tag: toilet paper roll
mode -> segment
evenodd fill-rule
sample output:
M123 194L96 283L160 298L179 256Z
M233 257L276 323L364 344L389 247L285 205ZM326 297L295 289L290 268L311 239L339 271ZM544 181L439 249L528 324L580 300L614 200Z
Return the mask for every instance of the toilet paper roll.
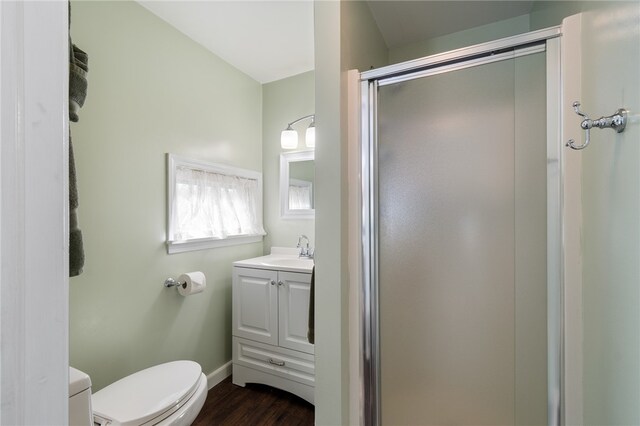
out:
M206 277L202 272L198 271L193 271L195 272L190 272L180 275L178 279L178 282L183 284L178 286L179 295L186 296L203 292L206 286Z

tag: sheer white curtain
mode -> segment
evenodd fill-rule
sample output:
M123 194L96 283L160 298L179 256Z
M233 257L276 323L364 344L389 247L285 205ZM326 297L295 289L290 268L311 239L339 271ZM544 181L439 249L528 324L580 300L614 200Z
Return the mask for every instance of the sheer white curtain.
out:
M235 236L265 235L261 217L258 216L259 191L258 180L193 169L179 165L176 169L176 181L173 214L174 233L173 240L178 241L207 238L222 239Z
M302 186L296 185L289 185L289 210L303 210L312 208L311 197L311 186L309 185Z

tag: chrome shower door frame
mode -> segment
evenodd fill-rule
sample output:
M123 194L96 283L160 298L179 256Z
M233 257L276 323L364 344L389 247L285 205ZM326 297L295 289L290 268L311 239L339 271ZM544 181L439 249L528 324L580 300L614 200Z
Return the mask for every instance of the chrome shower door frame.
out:
M360 74L361 106L361 192L362 200L361 257L362 261L361 308L360 316L361 322L361 400L362 420L365 425L381 425L380 360L378 214L378 181L377 96L379 87L413 79L512 58L542 51L546 51L547 185L547 299L548 377L548 425L555 426L564 424L563 396L563 279L564 273L562 216L563 212L562 195L563 172L562 167L561 111L560 26L536 31L364 72Z

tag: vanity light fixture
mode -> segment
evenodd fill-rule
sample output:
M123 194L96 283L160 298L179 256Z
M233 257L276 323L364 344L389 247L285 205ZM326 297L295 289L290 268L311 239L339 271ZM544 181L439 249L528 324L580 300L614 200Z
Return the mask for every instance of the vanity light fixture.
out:
M311 148L315 148L315 120L312 116L312 120L309 126L306 130L305 139L305 143L307 147Z
M284 149L295 149L298 145L298 132L291 127L293 125L305 119L311 119L311 123L306 130L305 137L305 143L307 147L311 148L315 147L315 115L311 114L300 118L288 124L287 128L281 132L281 147Z

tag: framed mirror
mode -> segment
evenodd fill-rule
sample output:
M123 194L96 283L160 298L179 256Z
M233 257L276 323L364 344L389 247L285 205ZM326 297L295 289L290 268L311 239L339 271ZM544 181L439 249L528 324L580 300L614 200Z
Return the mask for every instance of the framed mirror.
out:
M297 152L287 152L280 155L280 194L281 216L284 219L312 219L315 217L314 186L315 174L314 151L299 151Z

